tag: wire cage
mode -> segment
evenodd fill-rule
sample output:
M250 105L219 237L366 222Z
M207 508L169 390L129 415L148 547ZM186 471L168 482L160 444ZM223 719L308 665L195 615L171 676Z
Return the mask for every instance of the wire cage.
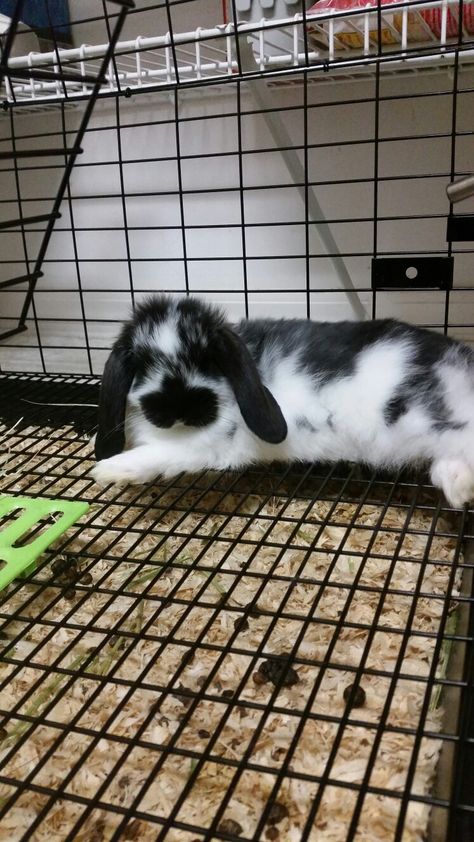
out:
M2 494L90 502L89 512L44 554L36 569L3 592L0 604L0 839L11 840L310 840L470 840L474 837L472 511L452 509L422 475L378 475L353 465L280 465L223 473L206 472L140 487L97 487L91 478L100 374L123 318L148 293L193 294L220 304L232 318L272 315L323 319L399 317L474 344L473 259L474 3L468 0L360 4L199 0L70 0L68 45L64 45L52 3L44 1L48 25L36 50L22 1L11 5L11 22L0 31L3 109L0 118L0 414Z

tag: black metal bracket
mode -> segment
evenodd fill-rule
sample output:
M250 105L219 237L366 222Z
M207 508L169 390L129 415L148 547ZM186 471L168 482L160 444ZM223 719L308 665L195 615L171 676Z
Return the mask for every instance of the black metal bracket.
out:
M448 217L447 230L447 242L467 242L474 241L474 214L465 214L463 215L451 215Z
M128 12L134 5L134 0L108 0L120 6L114 29L110 36L107 49L96 77L83 77L78 74L73 77L75 81L81 82L86 81L93 84L73 146L62 149L17 151L14 147L10 153L2 153L3 158L11 158L36 157L46 155L63 155L67 158L62 178L50 213L33 217L25 217L21 212L21 198L18 194L20 216L16 219L2 221L0 228L5 229L18 227L24 232L26 225L46 221L46 226L33 270L23 275L3 281L0 286L2 288L26 281L28 285L17 326L0 334L0 341L27 329L26 321L38 279L43 275L42 266L54 227L55 222L61 215L59 211L77 156L82 153L82 142L102 84L106 77L106 73ZM16 0L10 27L7 33L0 63L0 85L4 76L15 78L19 73L8 66L8 60L23 6L23 0ZM71 80L71 72L62 69L58 53L56 49L60 73L54 73L54 77L66 82ZM30 68L27 73L34 78L36 73L35 68ZM6 102L3 107L14 108L16 104ZM38 69L39 75L44 73L44 69Z
M396 290L435 289L448 290L452 289L454 262L452 257L406 257L401 258L373 258L372 263L372 290Z

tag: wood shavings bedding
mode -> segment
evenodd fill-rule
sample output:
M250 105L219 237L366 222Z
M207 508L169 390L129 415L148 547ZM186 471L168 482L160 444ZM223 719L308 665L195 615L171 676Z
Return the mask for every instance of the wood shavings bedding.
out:
M71 600L64 599L47 566L3 603L2 614L15 617L6 627L8 657L1 663L2 707L27 716L5 722L0 758L3 776L20 782L29 774L37 786L57 791L71 774L62 797L54 800L31 836L28 828L49 801L44 791L26 791L13 801L0 826L0 840L62 840L87 808L73 797L89 799L106 783L100 801L120 810L94 809L74 836L76 840L108 840L137 796L136 809L150 819L130 819L121 839L153 840L174 807L185 787L192 785L175 818L186 825L208 828L234 778L238 764L245 756L244 769L219 822L251 839L294 737L298 739L277 797L283 812L279 822L267 825L260 838L298 842L319 786L311 777L324 775L336 738L338 745L309 838L321 842L343 842L383 714L386 722L370 775L370 786L387 792L366 794L356 838L384 842L394 838L400 802L392 793L403 793L432 663L448 585L456 543L452 528L440 518L433 535L432 510L417 507L407 519L407 506L333 502L276 493L268 497L222 484L187 486L185 479L173 488L99 490L86 478L92 448L68 429L10 431L7 465L2 482L8 493L45 490L48 496L97 495L84 526L73 529L66 550L79 558L94 580L89 587L78 585ZM289 652L297 639L296 683L281 688L270 705L275 687L260 677L263 660ZM422 738L411 793L430 795L442 739ZM405 842L426 839L429 805L410 801L403 838ZM343 695L364 657L364 705L348 711L349 722L340 730L346 704ZM435 685L423 730L438 734L443 720L442 697ZM203 838L199 831L169 829L168 842L194 842ZM0 806L7 805L16 790L11 784L0 786ZM449 651L444 646L436 672L444 676ZM387 711L383 710L392 682L395 690ZM146 789L141 790L156 763L159 767ZM456 614L451 612L447 628L453 632ZM415 588L422 589L412 616ZM403 678L392 679L398 662ZM450 602L459 594L459 575ZM403 635L411 616L410 636Z

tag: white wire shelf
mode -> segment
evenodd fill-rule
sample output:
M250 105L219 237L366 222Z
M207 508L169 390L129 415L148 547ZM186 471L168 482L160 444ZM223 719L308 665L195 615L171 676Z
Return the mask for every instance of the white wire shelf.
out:
M456 48L459 44L459 61L461 65L474 63L474 0L465 0L461 42L453 34L453 26L457 30L459 0L430 0L430 2L402 2L381 7L380 19L382 32L389 33L388 43L378 44L378 11L376 7L319 13L298 14L279 20L262 19L258 22L221 25L210 29L199 28L191 32L138 37L134 40L119 42L100 95L127 89L131 92L178 86L187 87L222 82L232 77L252 77L264 74L288 83L299 69L310 67L314 79L319 81L340 78L356 78L372 74L377 63L384 73L416 72L448 66L455 61ZM43 105L59 100L78 100L89 95L92 83L82 78L96 75L107 45L82 45L76 48L44 53L34 52L10 59L11 77L5 80L7 101L24 104ZM77 72L77 80L15 79L14 70L31 71ZM246 40L252 45L253 61L243 64L239 47ZM436 13L437 26L427 24L428 13Z

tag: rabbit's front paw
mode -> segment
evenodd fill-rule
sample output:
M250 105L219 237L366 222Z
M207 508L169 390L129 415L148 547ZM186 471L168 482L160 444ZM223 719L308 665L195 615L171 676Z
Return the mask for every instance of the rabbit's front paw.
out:
M441 488L451 506L458 508L474 500L474 473L472 469L466 462L459 459L441 459L432 466L431 477L433 484Z
M107 485L112 483L131 484L143 484L154 478L155 473L150 473L149 466L140 465L132 450L112 457L102 460L95 465L91 472L93 479L100 485Z

